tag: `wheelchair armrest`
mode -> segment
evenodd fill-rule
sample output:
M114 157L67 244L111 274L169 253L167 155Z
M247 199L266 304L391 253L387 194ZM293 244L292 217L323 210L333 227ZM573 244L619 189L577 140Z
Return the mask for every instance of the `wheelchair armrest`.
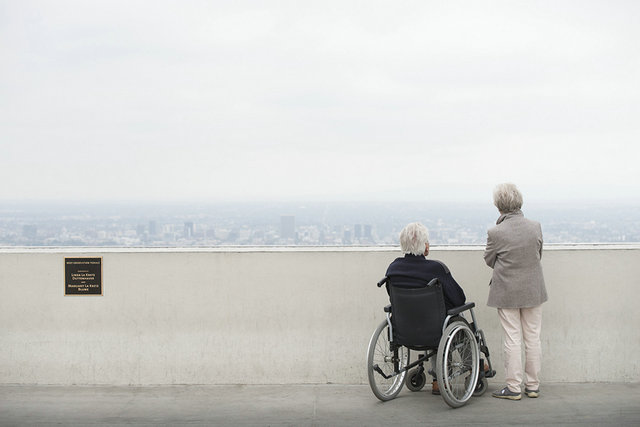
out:
M454 316L461 313L462 312L470 309L476 306L474 302L470 302L461 306L453 308L447 311L448 316Z
M387 283L388 279L388 276L386 276L380 280L377 284L377 287L381 287L382 286L386 283Z
M392 312L392 308L391 304L388 305L384 307L384 312L390 313Z

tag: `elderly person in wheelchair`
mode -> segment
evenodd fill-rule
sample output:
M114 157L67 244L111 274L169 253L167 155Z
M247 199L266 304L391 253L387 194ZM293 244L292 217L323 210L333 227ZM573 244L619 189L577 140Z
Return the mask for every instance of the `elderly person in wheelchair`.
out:
M442 288L446 310L463 305L466 299L463 289L458 285L446 265L438 260L426 260L429 252L428 229L420 223L414 222L406 226L401 232L399 237L401 249L404 255L391 263L387 270L386 275L392 282L385 285L390 296L389 286L413 288L421 288L433 279L437 278ZM433 377L432 386L432 394L440 395L435 373L435 358L431 359L432 368L431 372Z
M428 231L421 223L413 223L406 226L400 234L400 242L404 256L393 261L378 286L386 285L392 303L385 308L387 318L376 329L370 341L367 357L369 383L374 394L383 402L396 397L405 383L411 391L420 391L426 382L424 362L430 359L434 394L441 394L447 404L453 407L463 406L472 395L482 395L487 389L487 378L496 374L491 368L488 351L482 331L478 328L473 309L474 303L466 303L464 292L453 278L449 270L442 262L425 259L429 252ZM417 360L411 361L410 350L418 352ZM464 311L471 315L471 323L464 316ZM485 355L487 363L481 358L481 354Z

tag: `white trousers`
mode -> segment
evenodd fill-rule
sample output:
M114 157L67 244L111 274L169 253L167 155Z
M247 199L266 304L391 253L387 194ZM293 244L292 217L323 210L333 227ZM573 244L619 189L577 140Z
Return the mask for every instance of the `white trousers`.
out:
M503 343L506 384L512 392L520 393L523 380L522 357L522 342L524 339L525 349L525 367L524 371L526 376L525 387L530 390L539 390L539 373L541 369L541 344L540 337L542 318L542 310L540 305L536 307L513 309L497 308L504 334Z

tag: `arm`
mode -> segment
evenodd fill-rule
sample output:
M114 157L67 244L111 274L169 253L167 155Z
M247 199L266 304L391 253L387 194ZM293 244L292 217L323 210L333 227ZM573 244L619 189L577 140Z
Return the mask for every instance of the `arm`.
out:
M497 251L496 244L492 236L490 230L487 235L487 242L484 254L484 258L485 262L489 267L493 268L495 264L497 257Z
M541 226L542 225L538 224L539 232L539 255L540 259L542 258L543 244L543 237L542 233Z
M449 271L443 278L443 291L445 298L450 302L453 307L457 307L462 305L465 303L466 299L465 293L453 277Z

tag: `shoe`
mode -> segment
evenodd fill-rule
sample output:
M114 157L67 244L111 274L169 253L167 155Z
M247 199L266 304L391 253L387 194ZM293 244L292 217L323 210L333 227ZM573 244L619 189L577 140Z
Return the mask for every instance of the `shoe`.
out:
M530 390L525 388L525 394L530 398L535 398L539 397L540 391L539 393L539 389L535 390Z
M432 394L435 395L439 395L441 394L439 388L438 382L435 380L433 380L432 385Z
M521 397L521 393L516 393L511 391L508 387L504 387L502 390L491 393L493 397L506 399L513 400L520 400L522 396Z

